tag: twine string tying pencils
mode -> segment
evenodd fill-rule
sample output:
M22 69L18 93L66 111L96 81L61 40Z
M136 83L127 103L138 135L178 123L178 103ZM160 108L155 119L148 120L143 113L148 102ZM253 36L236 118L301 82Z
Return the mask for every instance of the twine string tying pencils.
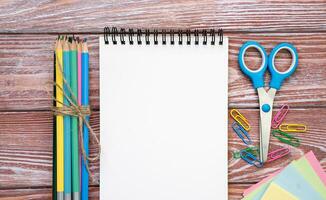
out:
M61 75L62 73L63 80L63 84L67 87L68 91L71 96L71 99L66 93L61 86L59 86L55 81L53 84L62 91L63 95L66 97L70 104L70 106L68 106L63 103L53 96L52 97L53 100L58 103L62 105L62 107L52 107L53 114L57 116L58 115L62 116L64 115L68 115L78 117L79 121L79 138L81 149L82 156L85 164L87 160L88 161L92 162L98 160L100 157L101 147L100 142L97 136L87 120L85 118L91 114L91 110L89 106L79 106L78 103L77 99L73 93L63 74L63 70L60 62L58 60L59 68ZM83 135L82 126L84 122L91 135L95 141L95 145L97 146L99 150L97 154L96 153L94 157L87 156L85 151L83 139ZM93 181L96 181L93 174L90 171L89 166L90 165L86 164L86 168L91 177Z

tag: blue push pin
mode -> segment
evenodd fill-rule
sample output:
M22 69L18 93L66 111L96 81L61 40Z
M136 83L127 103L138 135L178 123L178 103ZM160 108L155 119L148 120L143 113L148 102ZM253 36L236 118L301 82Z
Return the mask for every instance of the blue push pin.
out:
M267 113L268 112L269 112L271 108L269 104L263 104L262 107L263 112Z

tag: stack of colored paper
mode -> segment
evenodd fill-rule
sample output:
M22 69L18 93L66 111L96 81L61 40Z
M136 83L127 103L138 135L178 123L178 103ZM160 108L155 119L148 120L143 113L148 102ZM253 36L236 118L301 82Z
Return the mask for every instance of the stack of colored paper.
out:
M243 200L300 200L326 200L326 174L323 170L320 164L316 158L312 151L311 151L298 160L293 161L286 167L272 174L268 177L243 192L244 197Z

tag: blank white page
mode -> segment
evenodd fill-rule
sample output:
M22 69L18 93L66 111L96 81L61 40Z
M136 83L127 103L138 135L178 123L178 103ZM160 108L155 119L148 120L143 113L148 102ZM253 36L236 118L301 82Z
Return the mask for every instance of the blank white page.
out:
M228 135L227 131L228 53L228 39L224 38L224 45L170 45L154 45L152 39L150 45L128 45L114 44L105 45L103 37L100 38L100 137L102 150L100 164L100 200L220 200L227 199L228 194L227 175L227 149Z

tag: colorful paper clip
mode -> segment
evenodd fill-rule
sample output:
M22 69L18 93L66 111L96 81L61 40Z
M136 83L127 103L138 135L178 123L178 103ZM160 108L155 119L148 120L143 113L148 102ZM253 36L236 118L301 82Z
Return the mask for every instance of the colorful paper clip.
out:
M292 135L286 133L280 130L273 130L272 133L272 135L278 139L282 142L288 144L292 146L297 147L300 145L300 140Z
M278 159L283 157L289 154L290 150L289 148L285 147L283 148L281 148L269 153L268 154L267 162L271 162Z
M236 133L241 140L242 138L242 140L245 144L250 145L252 144L252 142L248 133L245 129L236 122L233 122L232 127L233 129Z
M259 168L263 167L263 163L254 155L244 150L243 149L240 153L240 157L246 162L251 165L253 165L257 167L258 168Z
M231 117L236 121L237 121L239 125L240 125L247 131L251 130L249 129L251 128L249 123L247 119L236 109L232 109L230 112Z
M307 130L307 129L306 125L302 124L281 124L279 127L279 128L281 131L290 132L306 132Z
M253 147L248 147L244 149L242 149L245 151L250 153L256 156L256 157L259 156L259 151L258 147L252 146ZM240 152L243 150L241 150L237 151L234 151L233 154L233 158L237 159L241 158L240 156Z
M272 128L278 128L278 127L284 119L287 114L289 110L289 106L286 104L281 107L281 108L276 114L272 120Z

